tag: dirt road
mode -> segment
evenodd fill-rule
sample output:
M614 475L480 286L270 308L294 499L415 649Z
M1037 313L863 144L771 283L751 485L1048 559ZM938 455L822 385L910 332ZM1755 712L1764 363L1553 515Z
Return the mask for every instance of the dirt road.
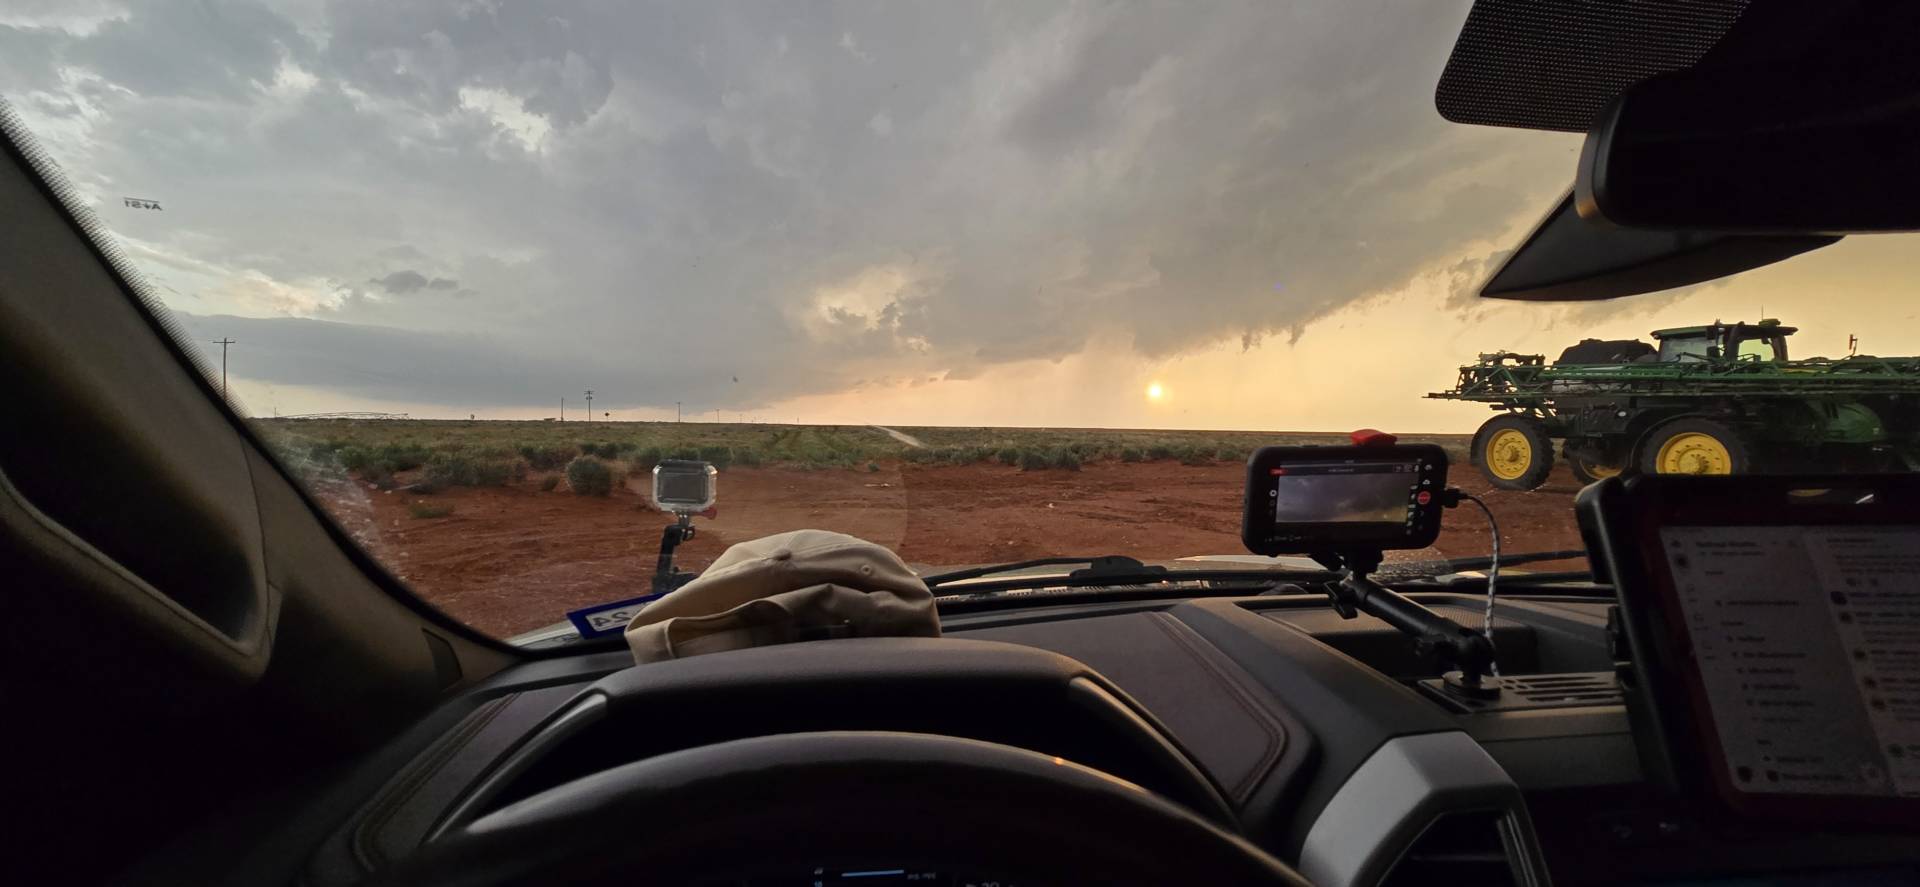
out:
M1121 553L1147 560L1240 552L1239 512L1244 466L1228 463L1194 466L1167 461L1150 463L1096 462L1079 471L1024 471L994 464L940 465L881 463L879 471L736 468L720 474L718 516L697 521L698 536L680 549L682 564L698 570L732 543L805 526L838 530L889 546L915 565L972 564L1046 556ZM558 621L568 609L644 594L668 516L649 508L635 478L608 498L579 497L563 491L542 492L538 473L509 488L457 488L427 496L398 492L324 497L390 566L425 597L477 628L503 637ZM1506 552L1581 547L1569 505L1578 485L1562 466L1544 488L1528 493L1493 490L1472 470L1456 470L1453 484L1484 497L1500 518ZM1490 546L1485 522L1474 508L1450 511L1439 543L1419 558L1484 555ZM445 517L415 518L408 507L417 501L454 509Z
M882 432L904 445L914 448L924 448L925 444L916 437L885 426L873 425L869 428Z

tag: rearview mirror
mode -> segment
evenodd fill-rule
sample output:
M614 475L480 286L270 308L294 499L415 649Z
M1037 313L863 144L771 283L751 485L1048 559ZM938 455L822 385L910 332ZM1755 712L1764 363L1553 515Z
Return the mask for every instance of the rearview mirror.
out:
M1615 100L1590 129L1580 160L1575 189L1576 206L1581 217L1629 227L1758 234L1841 234L1920 230L1920 176L1913 171L1913 152L1920 143L1920 94L1906 68L1910 59L1881 64L1859 59L1858 64L1680 71L1640 82Z
M1569 191L1482 285L1481 297L1525 301L1570 301L1608 299L1695 284L1767 265L1837 242L1841 237L1828 235L1760 236L1628 228L1582 219L1575 211L1573 195Z

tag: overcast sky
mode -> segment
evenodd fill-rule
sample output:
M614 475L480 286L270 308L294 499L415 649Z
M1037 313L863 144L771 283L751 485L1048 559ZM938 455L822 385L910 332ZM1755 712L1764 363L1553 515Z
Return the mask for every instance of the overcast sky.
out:
M1650 325L1822 305L1791 275L1602 307L1479 306L1467 297L1491 254L1508 247L1571 180L1577 136L1449 125L1433 111L1432 90L1466 10L1465 2L1011 3L89 3L0 1L0 89L199 342L231 335L237 393L255 413L394 408L424 415L538 416L594 387L601 408L634 418L713 410L774 420L1321 428L1383 416L1424 427L1470 427L1484 415L1418 400L1478 350L1565 345L1585 334L1641 334ZM1915 261L1885 241L1808 256L1796 273L1865 266L1912 281ZM1920 330L1874 301L1853 322L1904 348ZM160 211L124 207L124 196L158 201ZM1147 381L1164 382L1161 401L1142 396ZM1821 329L1824 344L1860 329Z

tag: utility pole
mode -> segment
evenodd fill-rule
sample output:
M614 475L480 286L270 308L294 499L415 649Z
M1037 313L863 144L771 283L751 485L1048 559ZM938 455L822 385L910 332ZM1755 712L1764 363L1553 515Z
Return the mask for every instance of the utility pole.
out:
M228 399L227 372L227 364L228 346L235 342L229 337L224 337L220 340L215 340L214 344L222 345L222 361L221 392L223 400Z
M676 401L676 423L680 423L682 421L681 410L682 405L681 402Z
M564 395L560 400L560 414L559 421L564 423L565 400Z
M590 424L591 418L591 404L593 397L593 390L588 388L585 392L585 398L587 406L587 420Z

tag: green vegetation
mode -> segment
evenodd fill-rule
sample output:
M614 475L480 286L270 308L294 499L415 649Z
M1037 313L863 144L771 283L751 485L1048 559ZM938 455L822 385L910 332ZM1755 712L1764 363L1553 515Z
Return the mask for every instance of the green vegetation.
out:
M577 495L607 496L611 493L614 483L613 471L606 463L593 456L581 455L567 465L566 474L569 487Z
M563 446L539 446L525 444L518 446L518 452L532 469L545 471L560 469L577 454L575 448Z
M428 491L457 486L477 487L502 486L525 478L526 464L518 458L468 451L435 453L427 462L420 486Z
M723 471L730 467L734 460L734 452L732 448L726 446L710 445L697 448L697 459L707 462L715 466L715 468Z
M539 489L544 492L551 492L557 489L560 478L558 474L551 474L544 477L539 485Z
M435 504L424 502L414 502L409 504L408 509L412 517L416 519L433 519L445 517L453 513L455 509L451 504Z
M1102 462L1155 463L1177 462L1198 466L1243 462L1255 447L1272 444L1345 443L1345 435L1107 429L973 428L904 428L927 446L913 449L870 427L687 423L482 422L414 420L256 420L257 426L287 464L302 472L351 472L365 482L392 488L420 482L428 487L500 485L522 479L527 470L558 471L587 456L611 471L645 472L663 459L704 459L724 470L758 466L869 471L896 461L927 466L984 464L1027 470L1066 469ZM1459 463L1467 459L1465 435L1405 436L1404 441L1441 443Z

